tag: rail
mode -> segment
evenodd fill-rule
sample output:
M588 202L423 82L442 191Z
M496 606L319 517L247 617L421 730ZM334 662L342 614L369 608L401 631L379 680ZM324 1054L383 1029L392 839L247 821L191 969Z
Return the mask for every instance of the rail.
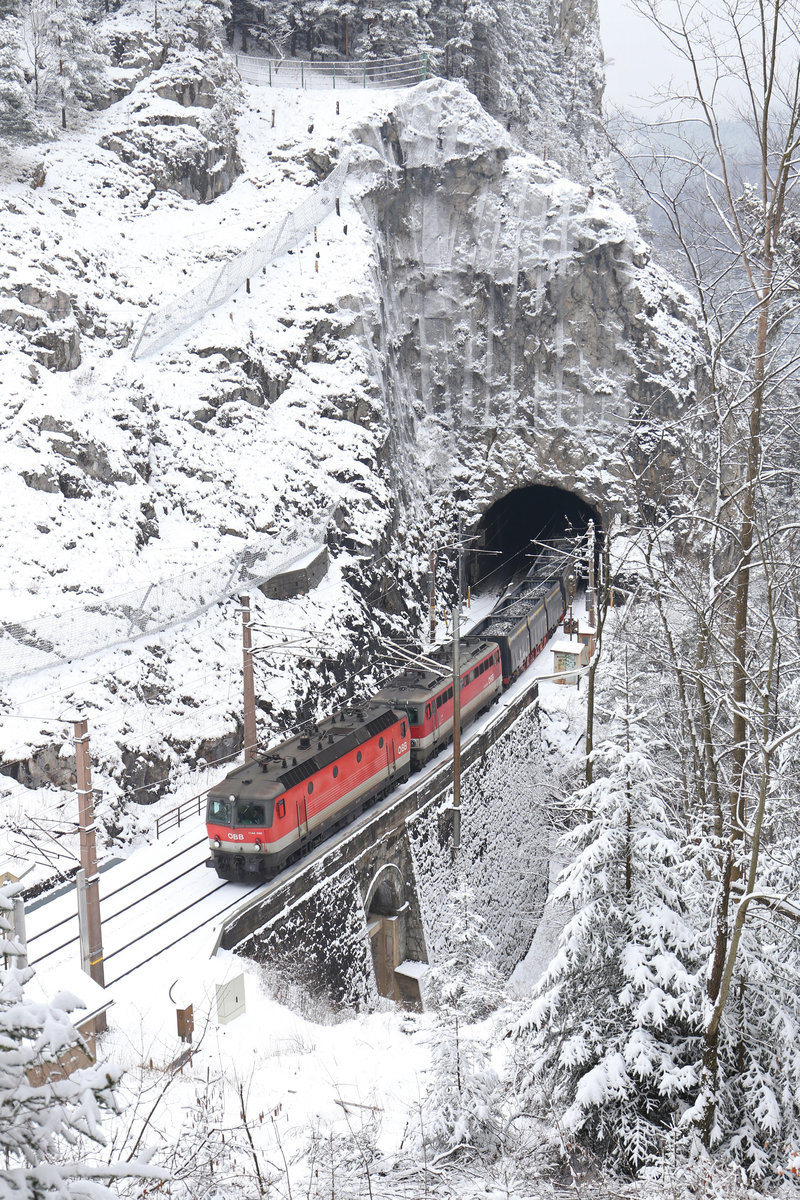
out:
M288 573L323 545L329 511L297 552L286 554L294 547L275 544L273 537L247 546L234 557L225 556L177 576L152 582L124 594L91 596L85 607L0 626L0 682L4 683L134 642L194 619L221 602L269 582L274 576Z
M154 354L168 345L203 316L225 302L252 277L290 249L299 245L334 208L339 201L349 165L349 152L345 150L339 162L308 198L292 211L287 212L258 239L192 288L148 315L131 355L133 360Z

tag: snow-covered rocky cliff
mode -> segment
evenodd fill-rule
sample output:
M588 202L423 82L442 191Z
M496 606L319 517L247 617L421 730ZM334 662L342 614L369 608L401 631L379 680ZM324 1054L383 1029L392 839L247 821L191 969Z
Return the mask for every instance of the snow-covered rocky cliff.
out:
M100 626L113 599L185 595L201 576L212 599L224 597L245 549L289 555L323 531L333 557L327 579L306 597L272 602L255 593L262 738L335 701L354 674L362 690L386 670L383 633L416 634L425 597L420 585L432 536L448 541L452 487L469 492L469 518L518 485L555 483L606 509L622 502L630 460L641 459L702 387L703 358L686 295L652 263L633 223L603 188L577 184L515 142L461 85L433 79L407 92L299 92L240 86L230 60L211 45L160 63L120 20L119 99L56 142L10 153L0 165L0 334L4 509L2 623L21 627L1 639L7 664L26 648L32 656L0 682L3 810L12 821L39 807L68 824L54 809L73 772L68 720L78 707L89 719L103 819L109 834L149 823L133 802L202 781L189 768L237 749L240 707L238 618L233 598L163 632L140 637L133 619L117 647L73 658L71 635ZM133 362L131 349L148 313L242 249L298 205L348 149L351 165L339 213L159 355ZM36 671L45 619L49 649L71 661ZM680 449L670 438L660 444L668 462Z

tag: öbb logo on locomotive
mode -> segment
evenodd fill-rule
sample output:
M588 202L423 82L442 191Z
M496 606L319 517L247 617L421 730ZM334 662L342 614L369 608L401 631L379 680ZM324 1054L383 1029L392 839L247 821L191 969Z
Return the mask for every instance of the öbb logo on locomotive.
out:
M208 862L223 879L255 875L269 879L394 789L453 739L452 645L447 644L426 656L431 663L441 664L442 670L409 668L392 678L372 698L339 710L304 733L284 740L258 759L234 770L209 792L206 817L211 857ZM567 577L575 570L576 552L571 542L561 541L543 550L524 579L501 599L493 611L463 639L460 669L462 729L488 708L537 656L562 619L568 602Z

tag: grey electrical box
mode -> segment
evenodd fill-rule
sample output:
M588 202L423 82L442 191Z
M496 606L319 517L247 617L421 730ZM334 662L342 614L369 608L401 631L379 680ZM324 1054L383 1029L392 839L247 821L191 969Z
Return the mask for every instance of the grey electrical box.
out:
M220 1024L226 1024L245 1012L244 974L240 975L225 983L216 986L217 1016Z

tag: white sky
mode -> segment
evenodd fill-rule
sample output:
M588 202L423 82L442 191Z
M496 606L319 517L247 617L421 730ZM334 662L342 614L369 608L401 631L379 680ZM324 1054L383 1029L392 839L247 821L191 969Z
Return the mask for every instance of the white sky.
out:
M639 108L643 103L637 98L651 96L656 85L667 82L676 69L677 59L670 57L662 39L644 17L637 13L627 0L599 0L599 6L602 44L606 60L606 102L609 107Z

